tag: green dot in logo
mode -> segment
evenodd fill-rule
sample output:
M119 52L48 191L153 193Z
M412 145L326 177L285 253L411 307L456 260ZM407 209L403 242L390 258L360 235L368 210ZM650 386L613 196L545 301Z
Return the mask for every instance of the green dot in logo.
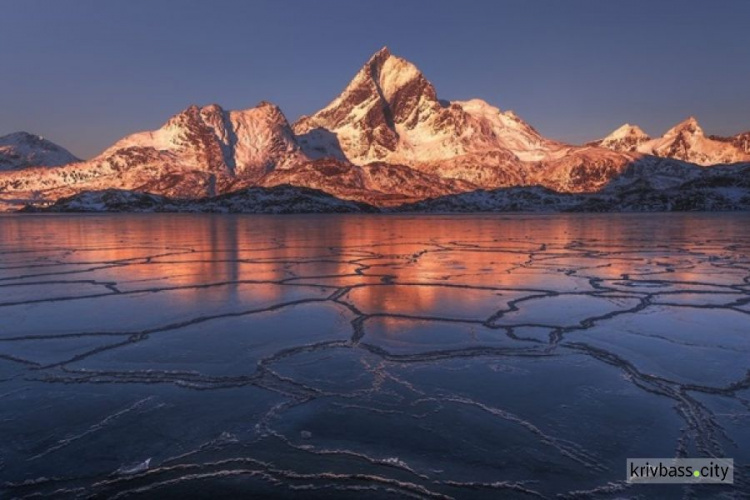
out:
M694 477L700 477L701 474L700 473L698 470L695 470L693 473Z

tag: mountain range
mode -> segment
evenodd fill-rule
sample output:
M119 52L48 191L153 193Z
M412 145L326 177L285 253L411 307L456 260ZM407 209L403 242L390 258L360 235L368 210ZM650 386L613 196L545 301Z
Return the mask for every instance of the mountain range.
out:
M283 200L316 198L305 211L332 211L337 198L342 211L378 208L390 210L495 210L570 209L581 210L746 209L750 204L750 131L731 137L707 136L692 116L657 138L651 138L638 127L626 124L600 140L579 147L546 138L512 111L503 111L481 100L445 101L416 66L383 48L371 57L338 96L326 107L291 124L279 107L265 101L247 110L229 111L217 105L191 106L168 120L160 129L126 136L94 158L83 161L45 139L21 132L0 138L0 208L8 210L25 206L127 210L130 202L164 210L198 210L196 206L232 211L264 211L265 203L284 213ZM236 200L244 196L258 205L253 208ZM283 192L273 188L289 185Z

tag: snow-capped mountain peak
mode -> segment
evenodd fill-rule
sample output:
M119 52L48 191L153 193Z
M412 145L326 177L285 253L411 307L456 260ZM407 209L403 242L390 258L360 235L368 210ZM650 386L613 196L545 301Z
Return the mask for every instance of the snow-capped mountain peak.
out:
M409 90L418 91L414 98L426 97L430 101L436 101L437 97L435 89L416 66L405 59L392 55L387 48L383 48L372 58L370 63L371 75L378 87L384 100L393 108L407 103L396 101L402 93Z
M648 135L639 127L637 125L633 125L626 123L611 133L605 140L610 139L614 140L617 139L633 138L640 139L650 139Z
M745 151L732 142L725 142L706 137L696 118L691 116L668 130L663 137L644 145L649 146L642 151L658 156L678 159L706 166L711 165L746 161L750 161L750 155Z
M51 167L81 161L67 150L41 136L22 131L0 137L0 170L14 170L37 166Z
M386 46L373 55L361 68L339 96L323 109L309 117L303 117L293 126L303 147L310 156L345 158L358 163L381 160L392 157L399 148L402 131L414 129L419 123L427 120L441 108L434 87L413 64L392 54Z
M256 107L240 111L233 111L229 113L229 120L231 128L234 163L238 174L246 176L250 174L255 175L262 175L275 169L295 165L309 159L302 152L290 124L281 109L276 105L266 101L262 101Z
M691 116L670 129L664 134L664 138L673 138L680 135L697 136L704 137L704 131L700 126L696 118Z
M591 144L603 147L613 150L623 152L632 152L637 151L640 145L650 140L650 138L639 126L626 123L615 130L603 139L602 139Z

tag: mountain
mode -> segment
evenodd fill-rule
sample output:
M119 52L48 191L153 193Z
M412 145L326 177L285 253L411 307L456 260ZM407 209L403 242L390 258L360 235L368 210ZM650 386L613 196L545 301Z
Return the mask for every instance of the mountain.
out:
M183 167L228 176L241 176L256 180L266 173L290 163L305 159L288 122L282 111L276 105L263 101L256 107L240 111L226 111L216 104L203 107L191 106L171 119L157 131L133 134L118 142L100 155L99 159L106 159L124 150L135 148L142 150L154 150L169 156Z
M628 152L636 152L640 145L651 140L651 139L640 127L626 123L614 131L609 135L603 139L589 144L591 145L604 147L615 151Z
M501 185L519 180L497 172L504 168L515 169L522 162L561 157L571 148L544 138L533 128L511 111L503 112L480 99L450 102L438 99L436 89L412 63L391 54L387 48L383 48L370 58L338 97L318 113L300 118L293 127L302 148L312 158L334 158L360 165L376 162L401 164L425 172L479 184Z
M691 116L666 132L662 137L654 139L649 138L640 128L626 124L605 138L592 144L622 152L635 152L667 158L680 160L704 166L743 162L750 162L750 132L727 138L713 136L707 137L695 118Z
M279 108L263 101L256 107L240 111L226 111L216 104L203 107L191 106L170 119L159 130L135 133L124 138L91 160L67 165L54 169L32 169L0 176L0 193L11 193L14 198L22 197L30 200L57 199L84 191L103 190L113 188L133 190L175 197L197 198L235 190L239 186L255 183L268 172L309 159L302 152L287 120Z
M252 108L230 112L217 105L191 106L171 118L158 130L139 132L125 137L92 159L78 162L71 154L41 161L32 151L53 150L51 146L37 146L33 136L11 139L21 169L0 172L0 210L14 209L26 204L47 205L61 199L76 200L82 192L119 193L115 198L129 202L123 191L164 197L163 205L249 193L248 188L269 189L287 185L318 190L344 200L389 208L452 195L469 203L463 192L491 192L504 188L522 188L515 197L534 200L539 187L558 193L581 194L623 192L629 189L663 193L702 179L703 166L750 161L750 132L731 137L707 137L694 118L688 119L658 138L650 138L637 126L626 124L602 140L582 146L570 145L546 138L512 111L504 111L482 100L450 101L439 98L435 87L415 65L383 48L371 57L336 98L324 108L291 124L278 107L265 101ZM740 192L747 187L730 181L741 170L735 169L726 174L730 180L720 181ZM293 198L282 198L289 207L295 206ZM709 191L694 190L697 197Z
M81 161L68 151L60 146L40 136L24 132L18 132L0 137L0 171L17 170L35 166L50 167Z
M164 164L174 164L183 169L198 171L229 178L238 176L254 180L275 169L305 159L288 122L282 111L276 105L262 101L257 107L239 111L226 111L216 104L203 107L191 106L170 119L166 124L156 131L136 133L119 141L92 161L97 162L111 161L124 152L135 152L147 155L154 152L160 156Z
M454 194L403 205L393 209L399 212L461 213L466 212L643 212L666 211L750 211L750 165L739 165L725 166L708 169L693 165L684 164L683 177L670 177L667 182L659 178L664 160L660 159L655 162L629 167L626 174L630 181L612 184L602 191L591 193L563 193L540 187L513 187Z
M293 126L302 150L311 158L333 158L361 166L376 162L403 165L427 174L482 188L540 185L560 191L581 192L600 189L623 171L627 165L639 158L598 147L575 147L545 138L512 111L503 111L479 99L451 102L439 99L435 88L414 65L382 48L361 68L339 96L323 109L313 115L300 118Z

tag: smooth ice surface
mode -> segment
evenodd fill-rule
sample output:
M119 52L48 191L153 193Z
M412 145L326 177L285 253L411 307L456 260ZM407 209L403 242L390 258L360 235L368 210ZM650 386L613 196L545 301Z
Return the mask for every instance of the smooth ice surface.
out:
M0 216L0 497L16 498L238 498L252 493L259 497L352 498L408 497L425 498L741 498L750 495L746 474L750 464L750 227L744 214L396 216L216 216L153 214L145 215ZM626 484L624 474L626 457L734 457L736 486L673 487Z

